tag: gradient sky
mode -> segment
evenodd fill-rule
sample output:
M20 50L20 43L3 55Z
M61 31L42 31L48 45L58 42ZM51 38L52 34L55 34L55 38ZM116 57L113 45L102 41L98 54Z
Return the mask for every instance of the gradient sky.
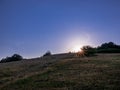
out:
M116 43L116 44L120 44L120 0L0 0L0 58L7 57L5 56L10 56L15 53L17 53L23 56L24 57L28 58L41 56L43 54L48 50L49 50L53 53L69 52L68 51L75 45L88 45L96 46L102 44L102 43L112 41Z

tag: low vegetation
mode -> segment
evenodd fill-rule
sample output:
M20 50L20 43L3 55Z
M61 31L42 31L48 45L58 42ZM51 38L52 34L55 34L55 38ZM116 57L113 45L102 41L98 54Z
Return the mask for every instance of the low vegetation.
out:
M116 44L112 42L107 42L109 43L103 43L100 47L99 45L96 49L97 53L120 53L120 45L116 45Z
M15 61L19 61L23 59L23 57L17 54L12 55L14 56L3 58L0 62L1 63L3 63Z
M46 57L33 59L31 60L24 60L16 62L8 63L0 63L0 90L119 90L120 88L120 63L120 54L99 54L96 56L92 57L75 57L74 55L70 54L63 54L59 55L53 55Z
M83 46L81 50L82 50L82 53L84 53L84 56L94 56L96 53L96 49L90 46Z
M43 56L43 57L52 55L50 51L47 51Z

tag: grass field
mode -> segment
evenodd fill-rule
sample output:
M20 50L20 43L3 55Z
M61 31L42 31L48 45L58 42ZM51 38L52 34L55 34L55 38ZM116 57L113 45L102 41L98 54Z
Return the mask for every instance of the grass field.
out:
M120 90L120 54L98 54L97 56L91 57L76 57L73 55L68 55L62 54L64 55L57 55L40 58L38 58L27 60L18 61L14 62L4 63L0 63L0 90Z

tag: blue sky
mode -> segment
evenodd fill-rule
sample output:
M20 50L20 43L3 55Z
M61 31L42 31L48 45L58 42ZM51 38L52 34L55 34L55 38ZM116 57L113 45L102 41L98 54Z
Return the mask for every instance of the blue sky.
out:
M12 54L17 53L23 56L24 57L28 58L40 56L46 52L48 50L49 50L53 53L57 53L66 52L70 51L75 45L88 45L97 46L101 44L102 43L112 41L116 43L116 44L120 44L119 36L120 32L120 0L0 0L0 58L1 58L12 55Z

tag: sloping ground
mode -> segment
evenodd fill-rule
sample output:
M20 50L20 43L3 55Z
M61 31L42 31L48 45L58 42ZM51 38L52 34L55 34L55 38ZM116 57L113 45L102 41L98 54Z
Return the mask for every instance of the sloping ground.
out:
M33 60L27 60L15 62L0 64L0 84L1 90L120 90L120 54L99 54L98 56L90 57L80 57L82 58L75 57L72 55L67 55L63 54L65 55L56 55L48 57L32 59Z

